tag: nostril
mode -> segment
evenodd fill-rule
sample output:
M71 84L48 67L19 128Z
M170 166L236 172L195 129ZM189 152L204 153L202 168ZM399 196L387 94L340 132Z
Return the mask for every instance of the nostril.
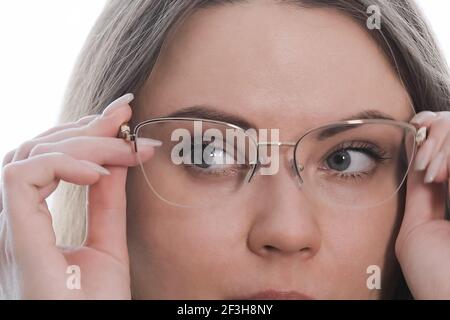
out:
M279 251L283 251L276 247L270 245L266 245L263 247L266 252L272 252ZM305 247L298 249L299 254L300 253L307 254L311 252L311 248L309 247Z
M275 251L278 250L274 247L270 245L265 245L264 248L266 251Z

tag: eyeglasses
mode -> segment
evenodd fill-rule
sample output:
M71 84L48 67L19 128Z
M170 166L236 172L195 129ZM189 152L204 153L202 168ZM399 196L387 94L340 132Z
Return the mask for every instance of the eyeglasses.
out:
M153 138L164 142L150 160L145 162L139 158L139 164L147 184L157 197L170 205L193 208L213 207L229 201L247 187L258 173L271 175L277 173L279 166L278 160L279 148L292 148L289 164L300 191L310 200L335 206L365 208L379 205L392 198L400 189L407 175L417 148L425 141L427 133L425 126L419 129L408 123L394 120L376 119L351 120L332 123L311 129L292 142L280 142L275 131L272 141L258 141L267 138L266 132L245 129L230 123L209 119L178 117L163 117L147 120L138 124L132 134L130 127L125 122L120 129L118 136L133 143L135 152L139 151L139 138Z

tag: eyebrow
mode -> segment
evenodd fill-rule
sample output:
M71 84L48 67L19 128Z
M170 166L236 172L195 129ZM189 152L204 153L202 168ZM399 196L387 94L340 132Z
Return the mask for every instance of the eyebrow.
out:
M338 121L360 120L359 119L365 120L369 119L373 119L396 120L391 116L378 110L373 109L369 109L355 114L349 117L342 119ZM336 127L327 128L320 132L318 136L317 135L317 140L321 141L330 137L338 134L342 132L354 129L361 125L350 124L348 125L344 125Z
M211 106L205 105L194 105L196 106L185 107L169 114L163 117L178 117L197 118L221 121L233 124L242 128L245 130L252 128L257 128L256 126L242 117L221 111ZM375 109L367 109L335 122L364 119L374 119L397 120L385 113ZM344 131L350 130L359 126L354 124L346 126L334 127L326 129L319 134L317 138L318 140L322 140Z
M256 126L250 122L241 117L221 111L209 106L203 105L196 105L198 106L186 107L169 114L164 117L181 117L200 118L210 120L214 120L226 122L240 127L246 130L252 128L256 128Z
M378 110L372 109L368 109L370 110L365 110L361 112L355 114L347 118L341 119L341 121L355 120L362 119L379 119L392 120L396 120L391 116L385 113Z

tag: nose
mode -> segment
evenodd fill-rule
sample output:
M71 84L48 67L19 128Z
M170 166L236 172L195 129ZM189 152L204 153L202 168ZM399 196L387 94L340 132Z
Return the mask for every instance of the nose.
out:
M251 251L256 254L265 257L279 255L295 255L307 259L313 257L319 250L321 242L321 237L319 225L315 213L314 205L305 198L302 190L295 185L289 177L290 167L284 169L276 175L272 176L259 176L252 182L259 185L254 187L259 191L258 200L258 206L253 207L254 213L254 219L248 234L248 246Z

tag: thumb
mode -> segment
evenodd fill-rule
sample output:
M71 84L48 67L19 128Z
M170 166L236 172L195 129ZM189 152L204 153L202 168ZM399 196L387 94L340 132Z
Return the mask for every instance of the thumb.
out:
M104 166L109 170L111 174L107 176L103 176L97 183L88 187L87 194L87 235L85 245L103 252L110 254L121 261L128 264L128 256L126 236L126 194L125 189L128 168L116 166Z

